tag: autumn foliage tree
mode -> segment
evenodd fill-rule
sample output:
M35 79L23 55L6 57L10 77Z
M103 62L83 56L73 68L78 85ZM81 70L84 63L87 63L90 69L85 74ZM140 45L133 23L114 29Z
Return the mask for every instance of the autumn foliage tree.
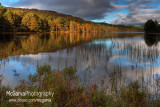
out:
M5 7L0 4L0 16L4 14L7 10Z
M6 21L7 20L10 24L12 26L13 26L15 21L14 18L13 13L12 12L8 10L8 11L4 13L4 17Z
M42 23L41 19L38 17L39 16L33 13L29 13L27 14L23 17L21 24L23 25L21 26L23 26L31 31L41 31L42 29Z
M6 23L7 25L9 24L5 22L4 15L4 13L8 10L6 8L1 5L1 2L0 4L0 31L5 29L4 26Z

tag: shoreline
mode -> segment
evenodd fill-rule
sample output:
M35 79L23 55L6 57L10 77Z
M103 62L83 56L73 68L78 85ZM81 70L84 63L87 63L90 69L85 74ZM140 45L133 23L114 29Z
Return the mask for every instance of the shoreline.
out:
M118 32L70 32L66 31L58 32L54 31L56 32L0 32L0 34L39 34L46 33L44 34L48 33L61 34L61 33L64 34L77 33L82 33L80 34L87 33L146 33L141 31L139 32L132 32L128 31ZM150 34L152 34L151 32ZM157 34L158 34L158 33L157 32Z

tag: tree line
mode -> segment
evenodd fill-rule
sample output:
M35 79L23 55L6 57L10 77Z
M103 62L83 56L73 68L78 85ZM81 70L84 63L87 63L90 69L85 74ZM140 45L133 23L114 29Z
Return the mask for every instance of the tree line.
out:
M3 31L11 32L9 31L22 32L27 32L31 31L36 32L124 32L122 31L129 32L142 31L142 29L137 27L125 26L118 26L105 23L95 23L90 21L86 21L80 18L55 12L53 11L49 11L33 9L25 9L17 8L5 7L1 5L0 6L0 29L1 33Z
M155 20L150 19L145 23L144 27L144 31L147 33L160 33L160 26L157 20L153 21Z

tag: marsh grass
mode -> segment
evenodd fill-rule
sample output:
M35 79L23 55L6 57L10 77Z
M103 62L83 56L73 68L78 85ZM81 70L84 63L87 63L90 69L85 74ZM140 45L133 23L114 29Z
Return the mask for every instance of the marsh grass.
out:
M16 107L14 106L23 107L27 106L36 107L34 106L39 107L43 106L50 107L114 107L135 107L139 106L139 107L160 105L160 100L150 100L149 98L149 94L145 91L141 90L141 85L137 82L132 83L125 87L119 89L115 89L118 87L114 87L114 93L108 93L103 89L99 89L97 85L96 84L92 85L85 86L79 85L81 81L81 80L76 74L77 70L71 67L66 68L60 72L54 71L56 70L51 70L51 66L47 65L44 65L44 66L37 68L37 72L33 75L28 76L30 82L26 81L20 81L19 87L18 85L15 89L15 90L21 92L28 91L32 92L35 91L40 92L49 91L54 92L54 96L52 97L41 97L47 99L51 99L52 103L37 103L39 102L23 103L9 102L9 99L15 99L20 97L12 97L6 96L6 91L12 90L8 87L5 87L0 84L0 100L1 104L0 105L3 107L7 106ZM38 97L33 97L27 96L21 98L26 99L33 99ZM119 72L121 72L120 69ZM114 75L113 73L112 76ZM2 77L1 80L2 82Z

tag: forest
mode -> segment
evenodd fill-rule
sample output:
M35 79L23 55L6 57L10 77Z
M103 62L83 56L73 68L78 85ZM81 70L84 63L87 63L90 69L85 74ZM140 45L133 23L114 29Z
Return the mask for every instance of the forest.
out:
M64 15L66 14L59 13L52 11L43 10L31 9L25 9L19 8L5 7L0 4L0 32L80 32L78 33L85 32L134 32L143 31L143 28L141 27L130 26L118 25L113 25L105 23L96 23L91 21L87 21L80 18L69 15Z

